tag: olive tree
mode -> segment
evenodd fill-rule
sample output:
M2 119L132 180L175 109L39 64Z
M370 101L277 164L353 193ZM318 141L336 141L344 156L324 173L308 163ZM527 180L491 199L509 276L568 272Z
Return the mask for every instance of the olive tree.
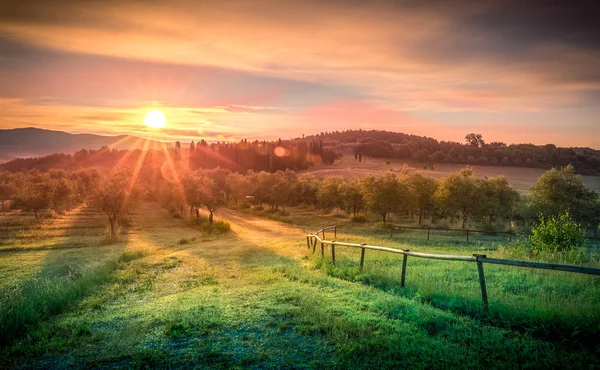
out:
M18 190L14 203L14 207L33 212L36 220L41 228L42 225L41 213L49 209L53 201L53 189L51 185L48 181L43 182L30 183Z
M0 202L1 210L4 211L5 209L5 201L10 200L14 197L17 191L17 187L11 182L5 181L4 182L0 182Z
M479 205L480 197L480 188L478 183L474 176L474 173L471 167L467 167L442 179L436 192L436 198L439 204L447 212L455 214L459 214L462 220L462 228L464 229L468 219L475 211Z
M340 189L340 186L344 183L344 179L340 177L336 176L327 176L321 183L318 189L318 195L320 206L325 209L331 210L331 209L343 207L344 203Z
M220 190L216 182L205 174L197 173L184 177L183 184L186 201L196 212L197 219L199 219L199 208L204 207L209 211L209 222L212 226L215 211L226 204L225 196L222 190Z
M353 216L357 215L358 211L364 207L364 199L363 195L361 191L361 184L360 180L356 178L350 181L344 181L339 185L339 189L340 195L342 202L347 210L352 210Z
M405 181L408 186L410 193L411 204L418 213L418 223L420 226L424 213L427 212L432 211L435 205L435 193L438 187L437 181L433 178L424 176L418 172L412 172L406 177Z
M110 229L110 235L111 239L117 239L117 227L118 223L134 206L138 197L137 189L132 184L132 178L130 173L126 171L117 171L108 174L100 180L92 196L92 204L106 214L108 218Z
M388 173L378 176L368 175L362 182L362 190L363 196L368 207L375 212L381 215L383 223L386 223L388 214L392 211L400 209L403 204L406 200L406 195L404 187L393 173Z

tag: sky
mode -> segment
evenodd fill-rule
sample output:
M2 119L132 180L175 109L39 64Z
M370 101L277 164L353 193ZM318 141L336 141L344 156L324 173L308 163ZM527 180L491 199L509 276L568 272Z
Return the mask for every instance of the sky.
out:
M286 138L345 129L380 129L433 137L439 140L463 141L467 132L481 133L486 141L600 147L600 5L599 1L529 0L440 0L436 1L282 0L176 0L172 1L138 0L75 1L71 0L0 0L0 128L37 127L78 133L127 134L173 140L225 140ZM159 132L142 125L147 110L161 109L169 124Z

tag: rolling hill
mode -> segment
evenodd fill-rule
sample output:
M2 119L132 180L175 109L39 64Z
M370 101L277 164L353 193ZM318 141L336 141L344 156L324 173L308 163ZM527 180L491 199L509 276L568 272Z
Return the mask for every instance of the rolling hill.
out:
M109 136L90 134L72 134L66 132L32 128L24 128L0 130L0 162L8 161L17 158L42 156L57 153L61 153L70 154L82 149L98 149L104 146L120 149L134 149L143 147L147 139L127 135Z

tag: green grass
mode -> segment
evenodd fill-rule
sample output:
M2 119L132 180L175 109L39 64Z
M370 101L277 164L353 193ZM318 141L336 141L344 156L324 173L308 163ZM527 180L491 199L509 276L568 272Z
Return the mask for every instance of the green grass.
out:
M0 253L0 278L10 278L8 284L0 279L1 294L18 290L21 297L40 306L57 299L56 309L35 316L0 351L0 367L149 368L365 368L591 368L600 366L598 347L600 283L597 278L564 273L485 265L490 301L490 316L482 313L476 266L470 263L409 259L406 288L399 287L399 258L387 254L368 251L363 271L358 271L359 250L336 248L336 267L331 264L328 250L325 258L307 251L304 229L336 223L334 216L320 216L309 225L298 226L225 210L222 215L231 223L231 233L209 236L153 204L145 203L133 218L138 228L118 244L98 247L99 236L75 236L71 241L90 241L88 248L36 250ZM422 251L467 254L480 250L499 257L509 253L504 249L488 250L486 245L454 245L418 244L344 224L338 232L338 240L360 241ZM287 219L299 217L292 209ZM1 321L10 317L2 310Z
M6 292L0 305L0 346L8 345L35 328L42 320L57 314L68 308L72 302L92 292L92 288L107 281L116 267L116 261L109 262L84 274L74 270L68 271L69 281L65 279L59 282L55 280L37 279L28 283L21 287L15 287L10 291Z

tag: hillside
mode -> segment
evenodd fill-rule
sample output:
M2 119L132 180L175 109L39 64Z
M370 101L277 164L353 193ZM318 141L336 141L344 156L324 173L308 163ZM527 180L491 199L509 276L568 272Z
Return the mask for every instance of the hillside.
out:
M580 174L593 175L600 175L600 150L589 148L569 147L571 148L558 147L553 144L540 145L528 144L509 144L498 142L492 142L486 143L481 136L474 135L470 137L470 142L463 143L444 141L439 141L434 138L380 130L346 130L348 131L324 132L317 135L305 137L297 140L322 140L325 146L334 148L339 151L351 150L359 156L368 156L378 158L395 158L415 161L426 164L437 164L441 163L515 167L523 167L547 169L571 164Z
M70 154L82 149L99 149L104 146L108 146L117 149L132 149L141 148L146 140L133 136L126 135L112 136L108 136L92 134L73 134L65 132L41 129L40 128L25 128L0 130L0 161L7 161L16 158L44 156L55 153L61 153Z

